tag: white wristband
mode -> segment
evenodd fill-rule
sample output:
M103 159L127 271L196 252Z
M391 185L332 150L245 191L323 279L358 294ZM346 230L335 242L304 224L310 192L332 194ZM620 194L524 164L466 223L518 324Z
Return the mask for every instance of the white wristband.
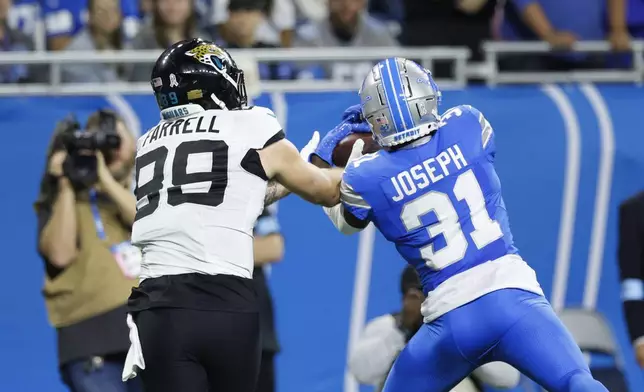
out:
M361 228L356 228L350 225L345 221L344 216L342 203L335 206L330 208L322 207L325 213L337 229L344 234L349 235L361 231Z

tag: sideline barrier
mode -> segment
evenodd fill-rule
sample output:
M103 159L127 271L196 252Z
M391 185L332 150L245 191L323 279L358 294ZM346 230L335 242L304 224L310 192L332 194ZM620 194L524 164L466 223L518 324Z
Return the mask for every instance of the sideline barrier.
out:
M609 41L581 41L574 44L570 51L580 55L590 53L604 55L609 63L619 59L618 63L631 64L622 69L584 70L568 72L515 72L501 71L498 66L498 60L503 57L543 54L550 53L552 49L546 42L483 42L482 49L485 55L484 61L479 63L469 62L471 51L464 47L385 47L341 48L335 47L231 50L232 57L245 58L258 62L289 62L295 64L328 64L343 65L342 80L328 80L267 81L262 83L263 90L271 92L340 91L350 88L357 88L371 65L385 57L404 57L416 60L427 69L433 69L436 60L451 63L453 72L451 78L436 80L443 89L450 87L465 87L469 78L481 79L491 86L503 84L582 82L615 82L642 83L644 79L644 40L631 41L630 50L624 53L611 53ZM149 91L149 83L145 82L100 84L96 83L80 84L76 83L62 84L61 68L70 64L128 64L153 63L160 54L161 50L124 50L117 51L29 52L9 52L0 57L0 65L47 65L49 70L48 84L0 84L0 96L23 95L92 95L112 93L127 94L140 94ZM344 73L349 70L353 78Z
M642 116L644 89L633 86L580 84L463 89L444 93L442 111L457 104L470 104L482 110L496 131L498 169L516 243L522 255L535 268L546 293L555 306L595 306L611 321L623 350L632 391L644 390L640 372L635 366L622 318L616 262L617 212L619 202L644 188L644 137ZM278 330L283 350L278 360L279 392L333 392L354 390L350 380L345 382L345 364L352 327L356 331L364 322L361 315L371 318L400 308L399 277L403 264L393 248L377 233L372 244L370 235L347 237L335 232L321 210L292 196L281 203L279 215L286 239L286 259L272 269L271 280L276 302ZM124 115L129 123L148 128L158 121L158 111L151 95L28 97L20 96L0 97L0 123L3 151L0 161L4 176L2 197L3 217L0 231L4 246L4 278L0 290L4 310L0 316L0 391L63 391L58 380L54 331L47 325L41 287L44 267L35 250L36 219L31 206L37 195L39 178L45 166L44 155L55 122L74 111L83 122L91 112L109 105ZM357 102L354 91L319 93L304 92L264 94L255 104L272 107L296 146L303 146L315 128L323 132L335 125L346 107Z

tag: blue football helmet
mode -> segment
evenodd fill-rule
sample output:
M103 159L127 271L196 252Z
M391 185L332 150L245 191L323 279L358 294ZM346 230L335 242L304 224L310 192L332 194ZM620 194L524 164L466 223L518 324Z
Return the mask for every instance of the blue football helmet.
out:
M438 128L440 121L438 110L441 94L429 71L412 61L404 58L390 58L380 62L374 66L363 82L359 93L364 117L369 123L372 129L374 138L382 147L390 147L409 142L430 134Z

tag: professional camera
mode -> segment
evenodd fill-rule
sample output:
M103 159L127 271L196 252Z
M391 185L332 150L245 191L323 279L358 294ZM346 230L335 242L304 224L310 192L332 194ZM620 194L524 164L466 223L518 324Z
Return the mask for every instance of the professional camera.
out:
M79 124L73 117L63 120L58 126L59 138L58 145L66 150L68 155L63 165L63 171L76 190L80 190L88 188L95 184L98 178L97 171L96 151L100 150L104 155L106 163L109 164L113 158L113 151L120 147L121 139L116 130L117 119L115 114L101 109L98 113L98 126L81 131Z

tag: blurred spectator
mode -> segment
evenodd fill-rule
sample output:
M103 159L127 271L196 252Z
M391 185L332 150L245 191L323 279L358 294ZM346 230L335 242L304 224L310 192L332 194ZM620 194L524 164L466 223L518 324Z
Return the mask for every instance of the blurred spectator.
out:
M397 36L400 34L401 28L401 23L403 22L404 14L404 10L402 2L399 0L370 0L368 3L368 8L369 14L382 21L387 25L392 35Z
M266 18L264 13L266 2L261 0L233 0L222 2L227 4L227 8L225 11L226 18L221 20L217 31L219 39L224 41L226 46L232 48L251 48L258 45L274 47L275 45L269 44L257 33L259 26L264 23Z
M215 25L219 26L229 19L228 10L231 6L236 9L249 8L260 9L266 16L258 26L255 33L258 39L265 43L269 43L277 46L290 47L292 44L292 39L296 16L293 0L213 0L213 17L212 21Z
M262 1L248 0L232 0L229 5L227 10L228 18L218 29L218 36L215 42L221 46L234 49L243 48L275 48L275 44L262 41L258 32L259 28L266 19L263 6ZM287 63L258 63L260 79L265 80L292 79L294 76L293 68Z
M600 40L609 39L614 50L627 50L631 41L627 30L625 0L508 0L505 5L503 22L500 34L503 40L540 40L548 42L554 49L565 50L571 48L574 43L580 40ZM514 67L533 69L569 70L576 68L602 68L605 63L605 56L575 54L577 55L559 55L543 57L526 56L512 61ZM608 35L606 31L606 9L608 13ZM570 17L580 13L584 16Z
M621 204L619 210L619 225L618 254L620 273L622 284L622 290L621 294L626 322L637 361L640 367L644 369L644 191L628 199Z
M198 37L206 39L211 39L210 35L198 29L196 22L196 16L193 0L152 0L152 19L143 26L131 44L131 49L158 49L160 53L173 44L179 41ZM149 81L153 64L140 63L131 66L128 72L128 79L132 81Z
M628 21L627 15L630 16L630 11L636 11L638 7L636 4L640 2L639 13L644 13L644 9L641 9L644 2L641 0L607 0L608 14L608 38L614 51L625 51L630 49L630 35L628 29ZM630 3L628 9L626 3ZM644 15L640 15L641 19Z
M633 37L640 38L644 38L644 0L628 0L627 3L626 15L627 21L626 21L628 29L630 33ZM612 23L615 24L620 23L617 21Z
M296 9L296 13L300 20L313 21L319 21L327 17L329 11L328 4L328 0L293 0Z
M481 43L491 37L490 23L493 18L497 0L440 0L434 1L429 5L412 0L404 0L404 14L401 32L399 39L402 45L419 47L434 46L452 46L469 48L472 54L471 60L482 61ZM433 61L431 73L438 78L450 77L453 72L453 61Z
M396 46L397 42L392 36L386 26L366 13L367 0L329 0L329 13L326 19L318 21L313 21L299 28L296 35L295 46L310 48L321 47L377 47ZM322 69L310 68L300 76L305 77L325 77L339 80L360 82L373 66L372 62L335 62L325 64Z
M11 5L11 0L0 0L0 48L2 52L19 51L29 51L33 50L33 42L29 37L20 31L9 27L7 21ZM34 69L22 64L8 64L6 65L0 65L0 83L14 83L27 81L34 76L31 71Z
M147 23L152 19L153 13L153 0L140 0L139 3L139 11L142 19L142 23Z
M626 6L626 28L628 32L633 38L640 39L644 38L644 0L623 0L627 2L625 6L621 1L611 3L615 8L611 15L620 15L620 7ZM627 68L632 66L633 59L631 53L618 53L609 57L609 66L617 68ZM618 47L624 36L623 29L616 28L617 33L613 33L609 37L614 47ZM617 27L621 21L619 19L611 23Z
M404 7L402 2L397 0L370 0L368 3L368 8L369 12L372 16L377 17L384 20L392 20L402 22L404 15Z
M72 40L65 50L70 51L87 51L120 50L123 46L123 38L121 28L122 17L118 0L88 0L89 22ZM67 64L62 67L62 82L83 83L107 83L119 81L123 70L118 68L117 64Z
M284 47L292 47L296 20L296 9L293 0L273 0L269 2L269 6L266 11L270 17L266 19L266 23L262 24L258 30L258 34L263 35L267 35L270 30L276 30L279 32L280 44Z
M280 228L276 214L276 204L267 207L257 220L254 230L254 259L255 263L253 275L253 280L255 284L258 298L262 345L262 356L256 392L275 392L275 368L274 357L279 351L279 345L275 328L273 302L267 280L267 275L271 264L281 261L284 251L284 240L280 232Z
M212 17L214 6L214 0L194 0L193 8L196 15L195 19L197 23L197 29L200 30L208 31L212 24ZM154 0L139 0L139 6L142 22L147 23L153 19Z
M135 197L128 189L132 178L136 141L126 128L124 122L112 111L101 111L91 114L84 134L91 133L116 134L121 141L119 147L100 150L74 150L73 135L78 126L69 120L60 124L54 134L47 156L47 166L41 182L39 198L35 204L38 223L38 251L42 257L46 274L43 291L50 324L57 330L58 363L62 378L72 392L112 391L117 392L137 392L141 390L138 379L122 383L121 376L126 355L130 345L128 328L125 322L127 312L126 303L132 287L137 284L136 278L140 269L140 251L128 244L137 207Z
M480 44L491 36L490 23L493 17L496 1L492 0L444 0L434 1L430 5L411 0L404 0L404 15L400 40L401 44L407 46L452 46L467 47L472 51L473 59L478 61L481 57ZM440 77L447 72L443 70L434 68L431 72Z
M418 274L412 266L408 266L404 269L401 279L402 309L398 312L377 317L367 323L364 331L349 354L349 369L359 382L381 388L394 361L400 352L423 324L423 319L421 313L421 304L425 299ZM475 382L492 386L496 388L505 389L515 388L520 383L520 373L509 365L499 362L492 362L477 368L472 375L453 388L452 392L476 391L481 390L474 386Z
M72 39L74 35L84 28L88 21L88 0L43 0L43 15L45 19L45 29L47 37L47 47L51 50L61 50L65 49ZM139 8L137 0L119 0L121 12L123 17L122 28L125 40L128 40L134 37L138 30L139 26Z

